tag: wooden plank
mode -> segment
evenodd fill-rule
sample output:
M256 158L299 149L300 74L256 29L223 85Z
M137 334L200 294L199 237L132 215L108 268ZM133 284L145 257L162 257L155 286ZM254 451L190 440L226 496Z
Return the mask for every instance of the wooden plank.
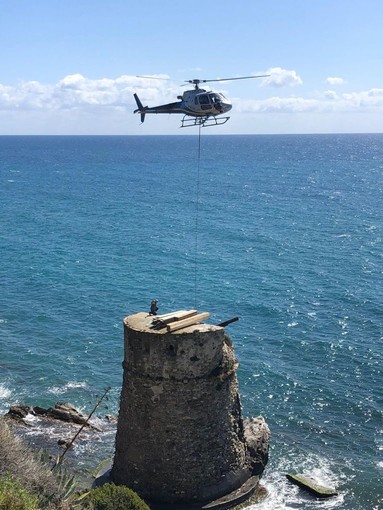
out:
M172 332L201 322L204 320L208 319L210 315L209 312L204 312L193 316L167 325L167 330L168 332Z
M164 319L159 319L165 324L167 324L185 319L197 315L197 310L190 310L188 311L184 311L175 313L171 315Z
M177 310L179 311L171 312L170 312L166 314L162 314L154 316L153 317L154 319L158 319L157 318L161 320L168 318L175 315L182 314L186 312L188 312L188 310Z
M151 329L159 330L165 328L168 324L184 319L191 317L197 314L197 310L181 310L179 311L170 313L159 316L153 317L152 322Z

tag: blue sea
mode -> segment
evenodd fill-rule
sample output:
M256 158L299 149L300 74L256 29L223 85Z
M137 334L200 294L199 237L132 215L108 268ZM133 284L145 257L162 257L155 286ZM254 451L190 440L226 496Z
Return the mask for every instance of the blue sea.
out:
M313 509L374 510L383 509L383 392L382 388L383 320L383 135L225 136L202 129L200 140L197 133L183 136L0 137L0 413L15 403L49 406L58 401L69 401L89 413L104 387L111 386L108 413L117 414L122 375L123 341L122 319L128 314L149 310L151 299L158 299L161 313L188 308L209 311L214 324L238 315L241 319L228 327L240 364L238 374L244 416L264 415L271 430L270 460L262 479L269 496L252 510ZM286 480L285 472L304 473L339 490L339 496L327 501L316 501ZM75 454L80 465L88 457L94 464L113 453L114 432L110 432L89 443L79 441Z

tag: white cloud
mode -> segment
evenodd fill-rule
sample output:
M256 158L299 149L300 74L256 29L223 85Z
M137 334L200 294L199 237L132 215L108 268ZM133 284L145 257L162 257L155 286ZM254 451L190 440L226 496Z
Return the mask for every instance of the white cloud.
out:
M143 100L148 101L162 100L177 93L170 82L164 81L164 76L153 77L148 79L125 75L119 77L115 79L104 78L98 79L89 79L80 74L73 74L65 77L54 85L40 83L35 81L21 82L13 86L0 84L0 110L29 110L33 109L54 110L80 108L87 108L96 106L113 107L125 107L133 104L133 92L143 96Z
M383 110L383 89L378 88L374 88L367 91L345 93L340 95L333 91L329 90L324 93L324 97L320 98L286 97L272 97L262 100L252 100L242 101L240 99L236 105L236 109L241 112L267 112L294 113L313 112L317 113L330 112L367 112Z
M264 74L270 74L270 76L264 79L263 78L262 86L273 86L277 87L301 85L303 82L300 76L293 70L289 70L278 67L270 68Z
M240 101L237 106L236 110L243 112L291 112L299 113L298 112L316 111L319 106L319 101L315 99L307 99L300 97L290 97L286 98L276 97L271 97L264 100L256 100Z
M52 87L43 85L35 81L31 81L29 82L22 82L15 86L8 86L0 84L0 110L26 110L44 108L51 108L50 100Z
M37 110L42 111L50 111L80 109L86 110L98 108L113 108L117 109L134 107L133 93L137 92L143 103L151 105L174 99L180 92L179 84L172 82L164 75L158 75L148 78L125 75L115 78L89 79L80 74L73 74L65 77L55 84L45 84L35 81L21 82L13 86L0 84L0 110L5 111ZM325 91L322 96L314 98L293 96L289 97L270 97L263 100L237 100L233 102L237 111L292 112L347 111L363 110L375 108L383 110L383 88L372 88L366 91L352 92L338 94L332 90ZM273 75L265 80L271 80L270 84L279 84L300 83L301 79L294 71L290 71L279 68L271 68L268 72Z
M136 107L132 94L137 93L144 104L152 106L175 100L183 91L178 83L171 81L164 75L158 75L147 78L125 75L113 79L109 78L91 79L77 73L66 76L54 84L47 84L36 81L25 81L12 85L0 84L0 128L3 133L31 132L68 133L86 133L101 132L118 134L126 124L127 113L131 113ZM305 122L325 115L326 119L348 112L358 116L360 125L367 122L367 118L374 118L379 124L383 111L383 88L373 88L363 91L336 92L330 88L320 93L283 97L282 93L265 99L243 100L237 98L232 100L234 112L249 112L264 113L270 123L281 117L292 120L304 116ZM303 82L295 71L273 68L268 70L273 76L267 79L270 85L297 84ZM163 129L164 117L157 121L153 118L151 125L157 123L159 129ZM133 130L140 122L131 115ZM172 126L174 119L170 119L168 124Z
M353 109L361 109L382 108L383 106L383 89L377 88L373 88L367 91L347 93L342 94L340 102L344 103L348 106Z
M381 88L371 88L367 93L368 96L371 97L382 97L383 95L383 89Z
M58 82L57 86L63 88L74 89L72 90L80 89L84 85L85 79L81 74L72 74L74 75L69 75L64 78L60 81Z
M345 84L346 82L343 78L337 77L329 77L326 79L326 83L329 85L333 86Z
M324 97L328 99L335 100L339 97L338 96L336 92L331 90L328 90L324 92Z

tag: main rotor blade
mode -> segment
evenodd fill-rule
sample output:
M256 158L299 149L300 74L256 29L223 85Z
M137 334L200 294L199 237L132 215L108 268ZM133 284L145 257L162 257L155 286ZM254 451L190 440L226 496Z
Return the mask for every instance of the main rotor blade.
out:
M150 76L144 76L136 75L137 78L151 79L156 80L164 80L168 81L171 79L169 78L160 77Z
M267 74L269 75L257 75L241 77L224 78L218 79L201 80L202 83L211 82L231 81L236 80L248 79L259 78L268 77L271 75Z

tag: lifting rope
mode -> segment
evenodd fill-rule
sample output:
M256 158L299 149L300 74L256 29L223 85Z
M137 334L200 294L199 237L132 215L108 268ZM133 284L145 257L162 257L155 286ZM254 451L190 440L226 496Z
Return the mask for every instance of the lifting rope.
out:
M199 211L199 203L200 181L200 170L201 148L201 124L199 124L198 143L198 156L197 171L196 194L196 205L195 228L195 243L194 266L194 305L197 309L197 280L198 250L198 233Z

